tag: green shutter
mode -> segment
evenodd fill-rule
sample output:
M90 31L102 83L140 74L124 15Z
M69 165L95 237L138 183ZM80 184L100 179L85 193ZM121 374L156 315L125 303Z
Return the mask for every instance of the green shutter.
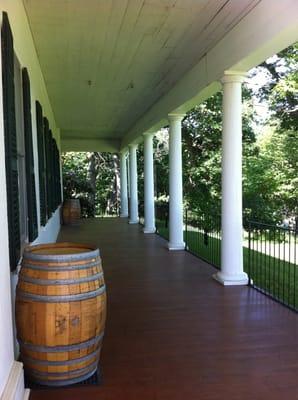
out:
M47 119L48 118L44 118L44 130L45 150L46 172L46 207L48 220L50 218L52 213L51 202L52 195L51 184L51 151L50 147L51 139L51 134L49 128L49 123Z
M46 205L46 168L45 159L44 136L44 124L41 104L36 100L36 117L37 129L38 151L39 173L39 183L40 205L40 221L42 226L45 226L47 220Z
M53 137L52 142L52 157L53 179L52 183L53 189L53 210L54 212L57 208L58 204L57 182L57 177L56 158L56 141Z
M55 210L61 203L61 188L60 169L60 156L58 147L55 138L54 140L54 177L55 197Z
M3 102L4 126L5 150L6 179L8 222L8 230L10 263L11 269L15 269L18 263L20 256L20 230L19 207L18 178L17 147L16 128L15 105L14 78L14 60L13 39L7 14L4 11L2 20L1 39L2 61Z
M51 190L50 195L50 202L51 212L53 213L55 210L55 196L54 177L54 163L53 144L53 135L51 130L50 131L49 142L49 146L50 166L50 186Z
M55 150L56 142L54 138L52 140L52 156L53 174L53 183L52 181L53 189L53 207L54 211L56 210L57 206L57 193L56 188L57 190L56 181L56 152Z
M57 201L57 208L61 203L61 187L60 168L60 155L57 143L55 143L55 147L56 153L55 152L56 160L56 183Z
M57 148L57 159L58 177L58 186L57 190L58 194L58 206L60 205L62 201L61 186L61 176L60 159L60 153L58 147Z
M35 179L34 172L34 162L33 151L32 130L31 107L31 101L30 82L28 72L25 67L22 71L23 93L24 126L25 148L26 181L27 198L28 216L28 225L29 241L31 242L35 240L38 234L37 218L36 199Z

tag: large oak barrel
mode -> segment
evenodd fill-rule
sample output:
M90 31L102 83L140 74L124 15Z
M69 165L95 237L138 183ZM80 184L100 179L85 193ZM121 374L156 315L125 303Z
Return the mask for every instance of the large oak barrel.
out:
M63 223L66 225L73 225L78 224L81 216L81 212L80 201L79 199L68 199L63 202L63 206L62 213Z
M106 297L104 280L99 250L91 246L71 243L55 243L27 247L24 253L16 295L16 316L17 334L20 346L20 352L26 373L31 380L43 385L56 386L64 386L85 380L96 372L103 338L106 313Z

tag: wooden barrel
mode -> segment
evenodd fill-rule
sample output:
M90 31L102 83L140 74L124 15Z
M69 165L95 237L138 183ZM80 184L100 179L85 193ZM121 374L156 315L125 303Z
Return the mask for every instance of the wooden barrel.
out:
M27 374L31 380L43 385L54 386L62 386L72 384L86 379L96 372L103 338L106 315L106 297L104 280L99 250L91 246L71 243L54 243L27 247L24 253L16 295L16 325L21 357Z
M78 224L81 216L81 212L80 201L79 199L68 199L63 202L62 216L63 218L63 223L66 225L73 225Z

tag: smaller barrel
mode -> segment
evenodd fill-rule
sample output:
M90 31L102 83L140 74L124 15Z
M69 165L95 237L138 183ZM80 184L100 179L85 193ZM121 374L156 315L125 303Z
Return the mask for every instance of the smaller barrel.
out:
M66 225L74 225L78 224L81 216L81 211L80 200L78 199L68 199L64 201L63 206L62 216L63 218L63 223Z

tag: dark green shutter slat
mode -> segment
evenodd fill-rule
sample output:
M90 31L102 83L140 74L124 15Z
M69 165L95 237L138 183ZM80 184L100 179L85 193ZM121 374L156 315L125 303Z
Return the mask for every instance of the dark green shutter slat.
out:
M54 162L53 145L54 147L53 141L54 143L52 132L51 133L50 151L51 153L51 209L52 213L54 212L55 208L55 200L54 175Z
M53 139L52 143L53 151L53 196L54 201L53 202L54 210L56 210L57 206L57 184L56 167L56 142L54 138Z
M58 190L57 188L58 196L58 205L60 205L62 201L61 188L61 182L60 159L60 153L58 147L57 148L57 160L58 176Z
M54 164L55 184L55 195L56 193L55 202L55 208L56 208L60 205L61 201L61 188L60 169L60 157L59 150L55 139L54 141Z
M57 208L61 203L61 187L60 170L60 155L59 150L57 144L56 145L56 165L57 173L56 171L57 181Z
M13 38L7 14L4 11L2 20L1 39L2 61L3 104L4 122L5 154L7 202L8 222L8 230L10 263L11 269L15 269L18 263L20 256L20 228L19 205L18 174L17 149L15 106L14 77L14 61Z
M44 117L44 138L45 156L46 176L45 175L46 181L46 211L47 219L48 219L50 214L49 209L49 189L48 185L49 181L49 175L48 170L49 166L48 153L48 137L49 125L48 121L46 117Z
M38 233L37 218L36 195L35 183L33 150L32 131L31 108L31 101L30 82L28 72L25 67L22 71L23 93L24 124L25 150L26 179L27 198L28 216L28 227L29 241L31 242L36 239Z
M53 178L52 182L53 192L53 211L55 211L57 207L57 186L56 181L57 177L56 170L56 149L55 151L56 142L54 138L52 140L52 174Z
M50 147L51 139L51 133L49 129L49 123L47 119L48 118L44 118L44 132L45 144L46 174L46 196L47 202L46 207L48 220L50 218L52 213L51 200L52 196L51 183L51 151Z
M52 202L51 201L52 214L55 210L55 188L54 183L55 179L54 172L54 141L52 136L51 141L51 172L52 180L51 182Z
M53 194L52 179L53 181L52 172L52 134L51 130L49 130L48 141L48 145L49 163L49 184L48 182L49 188L49 206L50 216L52 215L53 209Z
M45 154L44 131L44 125L42 109L40 103L36 100L36 117L37 129L38 151L39 173L39 184L40 206L40 221L42 226L45 226L47 220L46 203L46 171Z

